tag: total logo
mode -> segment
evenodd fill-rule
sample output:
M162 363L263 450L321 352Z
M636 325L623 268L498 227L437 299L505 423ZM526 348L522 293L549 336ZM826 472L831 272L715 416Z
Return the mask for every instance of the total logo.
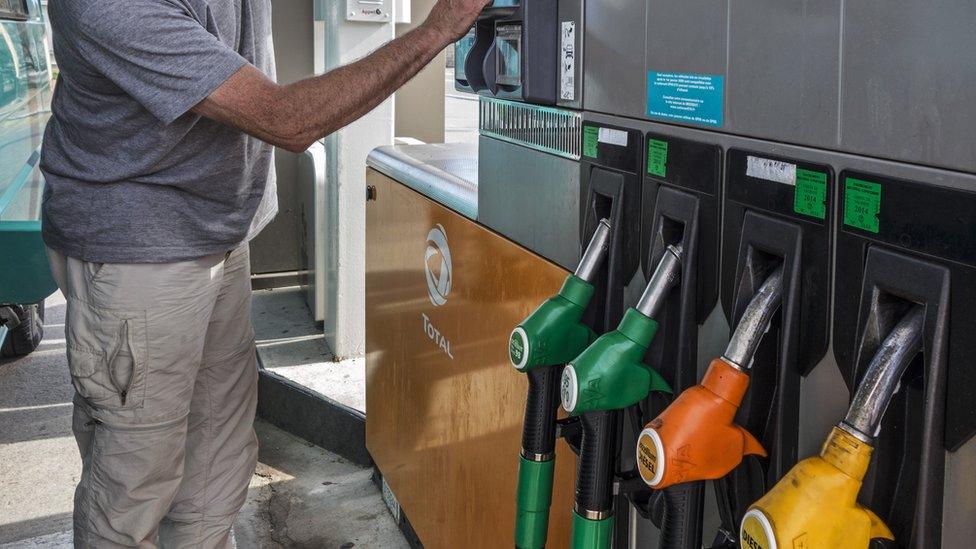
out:
M428 233L424 258L425 270L429 299L436 308L445 305L452 286L452 259L444 227L438 224ZM427 314L421 313L423 321L423 329L425 334L449 359L454 360L450 340L435 327Z
M451 254L444 227L439 224L428 232L424 259L425 263L425 273L430 301L435 306L442 306L446 304L452 287L452 263Z

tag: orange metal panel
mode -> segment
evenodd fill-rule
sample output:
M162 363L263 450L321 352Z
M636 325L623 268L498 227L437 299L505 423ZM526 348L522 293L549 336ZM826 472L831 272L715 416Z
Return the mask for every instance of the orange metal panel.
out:
M513 547L517 461L527 387L525 376L514 371L507 357L507 344L511 329L545 298L557 291L568 272L375 171L369 169L366 181L377 188L377 199L366 204L366 348L367 446L424 545L430 549L491 548ZM567 547L569 542L575 457L565 443L559 442L549 540L549 547ZM444 234L450 259L448 263L438 233Z

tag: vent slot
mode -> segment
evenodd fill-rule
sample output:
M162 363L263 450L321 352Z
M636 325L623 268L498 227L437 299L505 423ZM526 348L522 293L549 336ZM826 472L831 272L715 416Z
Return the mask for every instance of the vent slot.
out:
M490 137L578 161L581 155L581 114L577 112L492 98L480 97L480 135Z

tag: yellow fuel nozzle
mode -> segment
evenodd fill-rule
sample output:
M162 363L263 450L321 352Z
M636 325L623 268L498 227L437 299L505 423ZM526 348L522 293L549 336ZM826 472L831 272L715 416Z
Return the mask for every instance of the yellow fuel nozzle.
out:
M874 438L877 434L884 411L897 389L901 376L920 348L923 319L921 307L916 307L903 318L882 343L869 365L846 417L830 434L819 455L799 462L764 496L750 507L742 521L740 529L741 547L751 549L776 549L781 548L804 549L866 549L874 538L894 540L892 532L874 512L858 504L856 500L871 459Z
M856 499L873 450L871 446L840 428L834 427L819 456L801 461L762 498L750 507L743 519L740 531L741 546L745 549L828 549L866 549L874 538L894 539L893 535L877 515L857 503Z

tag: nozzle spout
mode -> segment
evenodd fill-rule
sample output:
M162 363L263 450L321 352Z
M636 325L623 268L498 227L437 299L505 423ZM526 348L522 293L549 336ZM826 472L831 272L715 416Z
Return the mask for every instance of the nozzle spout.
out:
M915 306L901 320L883 341L869 364L865 375L856 392L846 417L839 426L856 437L870 443L878 434L883 416L893 396L897 392L902 376L912 360L921 348L923 321L923 307Z
M747 306L731 338L723 357L725 361L741 370L749 369L753 356L770 324L772 317L779 308L782 300L782 284L783 270L781 265L765 280Z
M670 245L666 249L643 294L635 308L641 313L649 318L655 318L663 305L669 292L680 280L681 266L681 258L683 251L680 245Z
M587 282L591 282L606 256L609 247L610 233L610 222L605 218L600 220L574 274L579 278Z

